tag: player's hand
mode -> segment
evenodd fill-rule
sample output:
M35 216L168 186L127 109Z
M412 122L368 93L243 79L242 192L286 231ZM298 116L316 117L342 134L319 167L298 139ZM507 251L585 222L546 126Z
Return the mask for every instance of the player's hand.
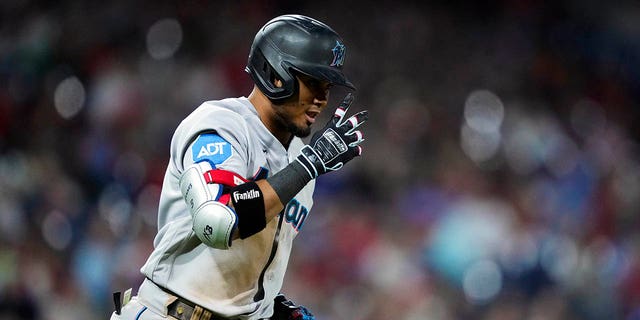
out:
M298 161L306 168L312 179L327 172L338 170L346 163L363 152L360 145L364 139L362 133L357 128L363 124L368 118L368 110L361 111L345 120L345 116L353 100L353 96L350 92L337 108L333 116L324 128L315 133L312 137L310 143L302 148Z

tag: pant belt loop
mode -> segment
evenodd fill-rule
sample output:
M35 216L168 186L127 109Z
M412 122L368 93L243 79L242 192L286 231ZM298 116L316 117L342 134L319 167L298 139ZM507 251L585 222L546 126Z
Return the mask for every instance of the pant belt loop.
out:
M190 320L199 320L201 319L202 311L204 310L197 305L196 305L193 312L192 313Z
M203 312L202 319L207 320L211 319L212 317L212 312L211 312L207 310L203 309Z
M210 320L212 317L212 312L203 308L202 306L196 305L192 314L190 320Z

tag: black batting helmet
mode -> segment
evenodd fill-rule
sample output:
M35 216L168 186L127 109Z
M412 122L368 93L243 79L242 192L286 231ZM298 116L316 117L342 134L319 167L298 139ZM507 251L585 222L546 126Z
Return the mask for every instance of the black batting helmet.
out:
M260 90L273 102L291 97L298 89L298 83L292 71L296 71L316 79L326 81L332 84L342 86L355 90L354 86L345 76L342 71L346 48L341 38L335 31L325 24L312 18L301 15L284 15L275 18L266 23L257 33L251 47L246 70ZM275 79L282 80L283 87L277 87L273 84Z

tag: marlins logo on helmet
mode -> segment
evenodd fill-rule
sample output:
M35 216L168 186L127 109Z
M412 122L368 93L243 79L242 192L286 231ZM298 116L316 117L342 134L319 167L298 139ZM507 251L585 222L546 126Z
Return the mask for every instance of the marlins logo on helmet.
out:
M345 54L346 48L340 41L336 41L336 45L332 50L334 57L332 62L331 62L330 66L334 66L341 67L344 63Z

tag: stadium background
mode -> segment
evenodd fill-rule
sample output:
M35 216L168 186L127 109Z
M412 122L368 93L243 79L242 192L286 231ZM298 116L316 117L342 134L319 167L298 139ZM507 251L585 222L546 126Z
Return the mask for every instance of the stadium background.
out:
M438 1L415 5L412 1L182 1L171 4L125 1L9 1L0 2L0 319L105 319L112 310L111 291L140 285L139 269L151 249L159 190L166 163L170 136L182 117L205 100L248 94L252 85L243 70L249 46L258 27L275 15L295 12L316 17L334 27L347 41L346 71L358 86L357 107L371 109L363 156L340 172L319 178L314 210L299 234L283 291L297 302L309 306L320 319L640 319L640 246L638 237L640 198L639 117L640 81L640 6L636 0L603 4L599 1ZM343 93L333 92L334 103Z

